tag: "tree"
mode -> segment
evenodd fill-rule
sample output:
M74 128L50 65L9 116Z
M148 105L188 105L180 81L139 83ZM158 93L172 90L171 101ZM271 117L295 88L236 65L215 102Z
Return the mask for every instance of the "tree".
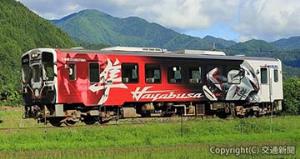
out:
M300 114L300 78L290 78L286 80L285 80L283 85L284 95L284 103L283 108L285 113L292 114Z

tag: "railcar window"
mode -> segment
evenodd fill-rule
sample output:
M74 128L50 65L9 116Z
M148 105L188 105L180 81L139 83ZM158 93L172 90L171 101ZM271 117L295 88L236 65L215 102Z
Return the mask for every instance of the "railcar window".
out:
M90 63L89 66L89 74L90 82L99 82L100 80L99 74L100 76L99 68L99 64L97 63Z
M202 74L201 70L202 71L201 67L191 67L193 68L189 68L189 83L201 83L201 78Z
M22 76L23 82L27 83L30 82L31 76L31 71L29 65L29 55L27 55L23 57L22 62Z
M150 64L146 64L145 67L145 73L146 83L160 83L161 81L161 70L159 65Z
M69 73L69 80L76 80L76 65L74 64L68 64L69 71L68 69Z
M268 82L267 68L261 68L261 83L263 84L267 84Z
M274 71L274 82L278 82L278 70L276 68Z
M169 67L168 70L168 79L169 83L181 83L182 79L182 68L179 66L171 66L173 67Z
M29 65L22 65L22 74L23 80L26 84L27 83L29 82L31 77L31 73Z
M42 54L42 61L44 68L43 67L44 71L43 69L44 74L43 77L44 79L52 81L54 78L54 70L53 55L52 53L44 52Z
M48 80L52 81L54 78L54 68L53 64L46 64L45 66L44 64L45 73L46 71L47 80Z
M125 83L138 83L138 65L136 64L129 63L126 63L122 64L122 82Z
M34 65L32 68L32 70L33 74L32 72L33 80L35 82L40 82L41 81L42 73L41 67L38 65Z

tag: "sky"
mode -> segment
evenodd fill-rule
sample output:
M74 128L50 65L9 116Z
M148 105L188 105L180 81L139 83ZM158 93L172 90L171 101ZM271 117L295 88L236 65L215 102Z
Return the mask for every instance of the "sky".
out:
M155 22L178 32L202 38L208 35L223 38L228 40L245 41L252 39L260 39L268 41L272 41L293 36L300 35L300 0L18 0L30 9L45 19L59 19L67 15L86 9L96 9L116 17L122 17L137 16L151 22Z

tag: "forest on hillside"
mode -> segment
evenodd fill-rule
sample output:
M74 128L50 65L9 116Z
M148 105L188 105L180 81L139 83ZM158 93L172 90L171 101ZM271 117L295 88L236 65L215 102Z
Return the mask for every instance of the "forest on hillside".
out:
M20 59L21 55L25 52L33 48L42 47L71 47L75 45L73 41L69 38L67 34L62 31L51 24L46 20L42 18L35 14L20 3L13 0L1 0L0 3L0 62L1 66L0 73L0 93L1 105L21 103L20 102L21 76Z

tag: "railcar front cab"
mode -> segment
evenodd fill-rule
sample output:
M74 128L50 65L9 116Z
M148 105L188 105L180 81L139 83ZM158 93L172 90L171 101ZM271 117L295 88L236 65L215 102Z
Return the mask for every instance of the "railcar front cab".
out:
M54 106L56 99L56 91L55 84L57 80L56 77L56 60L55 62L56 56L54 49L34 49L27 52L23 55L21 59L22 65L22 92L25 103L25 118L29 118L32 117L37 118L40 114L41 110L43 110L45 106Z

